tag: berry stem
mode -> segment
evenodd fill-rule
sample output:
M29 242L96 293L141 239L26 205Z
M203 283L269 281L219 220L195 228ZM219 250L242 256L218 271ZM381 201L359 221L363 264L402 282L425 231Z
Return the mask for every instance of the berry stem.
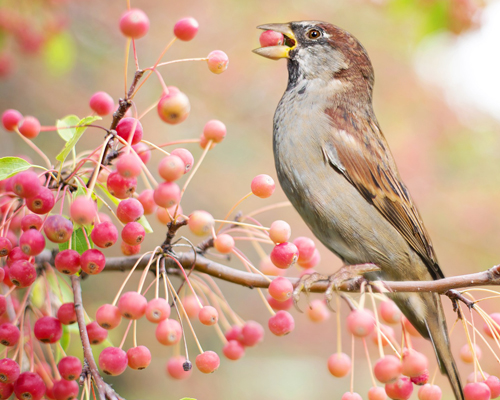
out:
M366 358L367 358L368 368L369 369L372 382L373 386L375 387L377 386L373 372L372 368L372 364L371 362L369 353L368 348L366 343L366 339L363 337L362 339L364 347Z
M52 166L49 159L39 147L34 144L31 140L24 137L19 131L17 127L15 127L15 131L28 146L30 147L43 159L47 166L49 170L52 169Z
M342 353L342 345L341 326L340 307L341 307L340 300L340 296L337 290L336 292L336 306L337 310L336 314L337 324L337 353L340 354Z
M248 227L265 231L269 231L271 229L270 228L252 224L244 223L243 222L226 220L214 219L215 222L218 222L224 224L229 224L241 226Z
M166 256L174 261L178 266L184 277L185 281L196 299L201 309L203 306L198 297L195 291L190 282L189 278L186 273L183 267L176 258L172 256L167 254Z
M127 326L127 327L120 344L119 347L121 349L122 349L125 342L127 336L129 332L130 328L132 325L133 320L130 320Z
M112 134L108 134L105 138L104 142L102 146L101 152L99 157L99 161L95 171L92 175L90 183L88 186L88 189L86 195L87 198L90 198L94 189L100 169L102 165L105 155L107 151L109 141L111 140L113 136Z
M128 71L128 62L130 49L130 45L131 39L127 37L125 49L124 69L124 93L126 97L128 85L127 79Z
M368 289L370 293L371 300L374 312L376 325L378 343L379 357L382 358L384 357L384 353L382 344L381 335L380 323L378 315L378 311L376 305L375 298L372 289L370 285L368 285Z
M172 64L181 62L198 61L208 61L208 58L188 58L186 59L180 59L166 62L156 65L155 68L158 67ZM149 69L148 67L146 70Z

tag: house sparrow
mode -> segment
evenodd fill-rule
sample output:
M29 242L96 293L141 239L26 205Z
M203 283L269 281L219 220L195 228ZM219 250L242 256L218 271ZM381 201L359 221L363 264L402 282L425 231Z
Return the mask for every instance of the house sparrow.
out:
M285 194L318 239L348 265L374 263L380 268L379 279L406 281L430 280L444 278L428 234L406 187L402 181L386 140L379 127L372 105L372 94L374 75L370 60L363 46L349 33L331 24L319 21L303 21L284 24L266 24L257 28L283 33L284 44L256 49L255 53L271 59L288 58L288 86L275 112L273 144L277 174ZM441 371L447 375L457 400L464 399L457 368L450 349L445 317L439 295L435 293L398 293L391 296L405 315L422 336L431 340Z

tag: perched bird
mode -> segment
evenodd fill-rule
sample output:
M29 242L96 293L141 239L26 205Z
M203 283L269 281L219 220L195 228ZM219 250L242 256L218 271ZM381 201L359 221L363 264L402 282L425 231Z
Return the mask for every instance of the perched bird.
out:
M406 187L402 181L387 142L380 128L372 107L372 93L374 82L373 68L365 49L351 34L331 24L319 21L302 21L283 24L266 24L257 28L283 33L284 44L256 49L255 53L271 59L287 58L289 76L287 88L275 112L273 141L276 171L281 185L288 198L318 239L347 265L374 263L380 268L379 279L410 281L444 279L428 234ZM400 309L422 336L431 340L442 372L447 374L456 398L460 400L464 399L459 376L450 348L445 317L439 295L435 293L399 293L391 295Z

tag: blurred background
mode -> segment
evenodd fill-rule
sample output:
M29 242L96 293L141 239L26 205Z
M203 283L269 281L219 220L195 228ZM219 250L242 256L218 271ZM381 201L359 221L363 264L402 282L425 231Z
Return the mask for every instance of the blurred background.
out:
M434 243L444 274L453 275L485 270L500 261L500 90L498 40L500 33L500 5L499 1L463 0L297 0L291 1L275 0L188 0L184 1L132 0L132 6L145 10L152 24L148 35L136 43L141 68L152 65L165 45L171 40L173 26L180 17L192 16L200 22L199 34L190 42L176 42L164 60L206 56L211 50L224 50L231 60L228 70L219 76L211 73L204 62L181 63L160 68L167 85L175 85L188 95L192 105L190 118L178 126L164 125L153 110L141 120L147 140L157 143L199 137L207 119L221 119L228 127L226 140L211 150L189 188L182 205L185 215L196 209L205 209L221 219L236 201L249 192L251 179L258 174L275 175L272 151L272 115L288 81L285 62L273 62L254 55L251 50L259 46L257 24L321 18L351 32L363 43L373 62L376 78L374 104L378 120L391 146L402 175L417 204ZM118 29L118 21L126 6L126 1L0 0L0 111L12 107L49 125L68 114L90 115L88 100L94 92L104 90L117 99L124 94L124 54L126 41ZM303 314L291 311L297 321L294 333L279 339L267 331L265 341L256 348L249 348L244 358L236 362L223 359L218 372L207 376L195 370L188 380L176 381L166 375L164 366L174 350L155 344L153 326L143 321L139 324L139 343L149 346L154 357L151 366L143 371L127 371L120 377L107 379L125 399L179 399L185 396L201 400L338 398L349 389L349 378L332 378L326 367L326 360L336 349L335 313L328 321L316 325ZM257 320L265 326L269 315L255 291L220 282L220 286L230 303L243 319ZM84 302L90 317L103 302L111 302L125 276L105 273L84 282ZM282 218L292 225L292 237L311 234L291 206L261 214L260 221L265 225ZM27 155L37 164L41 160L15 135L2 131L0 156ZM158 100L162 89L153 75L135 98L139 115ZM355 390L365 397L370 386L367 363L360 343L356 347ZM56 132L43 132L33 141L53 158L64 145ZM212 328L193 323L204 348L220 352L222 345ZM249 198L238 209L245 213L286 199L279 187L270 199ZM77 149L92 149L102 142L102 130L88 129ZM318 270L333 273L342 263L320 246L322 261ZM150 217L155 232L143 246L144 251L159 243L166 229ZM484 370L498 374L498 366L484 348ZM459 327L453 335L453 349L456 355L466 339ZM436 365L428 342L417 339L417 346L432 358L431 375ZM442 399L452 399L446 379L438 375L436 382L446 391ZM118 346L123 329L113 330L109 339ZM457 362L464 378L472 371L472 366ZM256 265L260 260L250 247L242 246ZM452 327L454 318L449 301L443 299ZM201 153L198 144L188 146L197 159ZM160 155L154 154L150 166L154 174ZM187 338L193 359L197 353L189 333ZM344 332L344 351L350 353L350 340ZM81 348L74 337L71 348L78 356ZM131 57L129 65L129 84L135 68ZM492 313L495 303L483 306ZM308 306L304 295L301 304L302 310ZM110 117L100 122L109 127ZM372 362L377 356L372 345ZM299 275L296 268L289 275Z

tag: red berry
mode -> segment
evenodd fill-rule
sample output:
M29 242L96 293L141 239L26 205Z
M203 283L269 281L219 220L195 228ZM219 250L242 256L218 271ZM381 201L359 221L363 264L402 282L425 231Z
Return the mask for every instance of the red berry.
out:
M79 391L79 386L77 382L72 380L72 382L64 379L60 379L62 380L55 381L52 389L52 393L55 399L56 400L69 400L76 399L78 395Z
M69 220L65 218L60 215L50 215L46 220L44 226L44 232L47 238L51 241L55 243L62 243L67 242L70 238L72 234L73 230L73 224Z
M500 337L500 313L493 313L488 316L494 321L490 321L492 326L493 326L494 331L496 331L495 335L497 338ZM485 322L483 327L484 331L489 337L493 338L493 332L489 325Z
M89 339L91 345L96 345L101 343L105 340L106 340L108 335L108 331L98 325L97 321L94 321L88 324L87 324L86 328Z
M201 323L208 326L214 325L217 323L218 319L218 313L216 309L214 307L210 306L205 306L198 312L198 317Z
M165 180L170 182L179 179L185 172L185 165L183 160L179 157L175 155L170 155L163 158L160 163L158 167L158 171L161 177Z
M114 306L110 304L105 304L100 306L96 312L96 320L99 325L103 328L109 330L116 328L120 324L122 316L118 308L119 307Z
M0 399L4 400L9 399L12 394L14 390L14 385L12 384L7 384L0 382Z
M12 191L20 197L25 198L29 198L35 196L39 192L42 187L38 177L36 173L32 171L23 171L12 177Z
M213 228L215 223L214 219L211 214L206 211L202 210L197 210L190 214L188 222L188 226L193 233L198 236L204 236L210 234Z
M196 35L198 31L199 27L198 22L193 18L189 17L185 18L179 20L174 26L174 35L179 39L185 41L189 41L193 39Z
M381 302L379 307L380 313L381 318L387 323L391 324L400 323L401 321L402 314L396 304L391 300L386 300Z
M207 59L207 64L210 71L216 74L220 74L226 70L228 66L229 62L228 57L223 51L218 50L214 50L208 54Z
M415 377L411 377L411 380L413 384L421 386L427 384L429 380L429 372L427 369L419 375Z
M398 400L406 400L410 398L413 391L413 385L409 377L404 376L400 376L394 383L389 383L385 385L385 390L387 394L391 399Z
M235 241L234 241L233 237L227 234L221 234L217 236L217 237L214 241L214 248L218 251L223 254L226 254L231 253L235 245Z
M69 325L75 323L77 320L76 314L74 306L74 303L63 303L59 308L57 313L57 317L60 321L61 323L65 325Z
M352 363L350 358L347 354L343 353L333 353L328 359L328 369L331 374L336 377L341 378L345 376L350 372Z
M279 244L274 247L270 255L271 260L275 266L282 269L286 269L296 262L298 258L298 249L293 243L289 242L285 242Z
M0 257L4 257L8 255L12 249L12 244L10 240L8 238L4 237L0 237Z
M135 145L132 146L133 149L137 154L145 165L148 163L151 157L151 151L148 145L144 143L140 142Z
M140 346L131 348L127 351L128 365L131 369L140 370L144 369L150 364L151 360L151 354L148 348L144 346Z
M143 207L145 215L149 215L155 212L157 208L157 206L155 202L154 201L154 190L150 189L146 189L139 195L138 199L141 203Z
M274 335L279 336L283 336L288 334L294 330L295 325L294 320L291 314L286 311L282 310L277 312L274 316L270 318L268 322L268 326L270 330Z
M24 288L29 286L35 282L37 274L36 275L36 270L33 264L28 261L24 260L20 260L15 262L10 266L9 273L9 278L12 283L16 286L20 288Z
M38 374L31 372L22 372L14 385L14 392L18 399L39 400L44 396L46 387L43 381Z
M412 349L406 349L403 351L402 368L402 374L411 377L416 377L420 375L426 371L428 367L428 361L426 356L421 353L416 351Z
M145 237L145 229L140 223L136 222L130 222L125 225L122 231L121 236L122 240L127 244L131 246L135 246L142 243Z
M259 38L260 43L261 47L277 46L279 45L280 46L284 44L284 38L283 34L275 31L269 30L262 32Z
M13 109L7 109L2 115L2 123L4 127L5 130L10 131L14 131L15 127L17 127L19 123L22 119L23 118L22 114L18 111Z
M218 369L220 363L220 359L216 352L210 351L206 351L203 353L198 355L195 360L197 368L202 372L207 374L213 372Z
M490 400L491 396L491 392L487 384L483 382L476 382L472 383L468 383L463 390L465 400Z
M130 117L126 117L121 120L116 127L116 131L118 135L128 142L131 135L133 135L131 144L133 145L138 143L142 140L143 134L143 129L142 125L139 120Z
M241 330L241 332L238 338L239 342L246 347L250 347L254 346L262 341L264 336L264 329L260 323L253 321L247 321Z
M310 269L315 267L319 264L321 260L321 256L318 249L316 248L313 253L313 255L310 260L306 261L300 261L300 252L299 255L299 259L297 263L300 267L307 269Z
M32 139L37 137L40 132L41 128L40 121L39 123L38 119L32 116L26 116L19 122L18 129L21 134L28 139Z
M491 398L494 399L500 396L500 379L497 377L492 375L487 378L485 382L488 386L490 388L491 394Z
M111 222L106 221L95 225L91 233L91 238L93 243L97 246L101 248L107 248L115 244L118 238L118 231L115 225Z
M167 346L175 344L179 342L182 336L182 330L181 326L178 321L171 319L165 319L158 324L155 332L156 338L160 343Z
M99 273L104 269L105 265L105 256L100 250L96 249L88 249L81 254L80 261L82 270L86 273L90 275L95 275Z
M241 327L237 325L232 325L225 333L225 338L229 341L233 340L237 340L239 341L241 334L242 329Z
M243 357L245 352L245 348L244 347L241 343L236 340L229 340L224 346L222 351L225 357L231 360L237 360Z
M112 97L108 93L101 91L94 93L90 99L89 103L90 107L96 114L100 116L104 116L112 113L114 108L114 101Z
M174 149L171 153L171 155L175 155L183 160L185 166L184 173L186 173L190 171L194 163L194 159L190 151L186 149L182 148L176 148L178 149Z
M391 338L393 343L395 340L395 334L394 329L389 326L385 325L381 325L379 326L380 332L380 338L382 346L387 346L391 340ZM379 330L375 329L372 334L372 337L374 344L378 345L379 341L379 336L378 331Z
M131 291L122 294L119 300L117 305L121 315L128 319L136 320L141 318L145 313L147 305L147 301L145 297L141 294L137 292Z
M4 384L14 383L18 378L20 374L20 367L18 363L13 360L9 358L4 358L0 360L0 382ZM0 399L4 398L0 396Z
M134 198L130 198L122 201L118 204L117 211L117 216L120 221L125 224L129 222L137 221L144 213L144 209L140 201Z
M26 198L26 205L29 210L36 214L45 214L49 212L53 209L55 202L54 196L51 190L45 187L41 187L36 195L32 197Z
M145 315L147 320L154 323L158 323L166 319L170 316L170 306L166 300L162 298L156 298L149 301L146 307Z
M291 298L293 291L293 286L291 282L287 278L283 277L276 277L270 284L268 289L269 293L275 300L283 302Z
M0 344L8 347L13 346L19 341L20 336L20 332L18 328L14 325L10 323L4 323L0 325Z
M57 270L62 273L70 275L77 273L80 269L80 254L76 251L71 249L67 249L58 253L55 258L54 263Z
M297 237L293 242L296 246L299 252L298 263L309 262L313 256L316 249L315 244L313 240L307 237Z
M98 362L101 369L106 374L114 376L119 375L124 372L128 364L127 353L121 349L116 347L107 347L100 353Z
M125 199L133 195L135 191L137 184L137 179L134 177L126 178L121 175L116 171L112 171L109 175L107 179L107 187L109 192L114 196L120 199Z
M266 198L270 197L273 193L275 189L275 185L274 181L270 176L263 174L257 176L252 180L251 185L251 190L254 195L260 198Z
M121 17L119 24L120 29L123 35L129 38L134 39L138 39L144 36L148 33L150 24L149 19L145 13L141 10L132 8L124 13Z
M39 254L44 250L45 246L45 240L42 234L37 230L33 229L29 229L21 234L19 241L19 246L24 253L30 256L35 256Z
M116 162L117 172L125 178L136 177L141 174L140 173L142 169L140 160L138 156L132 153L124 154L119 157L117 163Z
M375 321L372 312L366 309L358 309L350 312L349 316L347 318L347 328L354 336L359 337L365 337L371 334L375 327Z
M4 314L7 309L7 303L6 299L4 295L0 295L0 316ZM4 270L0 268L0 278L4 278L5 273ZM2 279L0 279L0 282L4 280ZM1 382L1 377L0 380ZM2 275L4 276L1 276Z
M133 246L128 244L123 241L122 242L120 246L122 252L125 256L129 256L137 254L141 251L141 246L140 244Z
M203 129L203 134L207 140L211 140L215 143L220 143L225 138L226 134L226 127L224 123L218 120L209 120L205 125Z
M430 384L427 383L420 388L418 392L418 399L421 400L441 400L442 394L441 388L439 386Z
M174 182L164 182L159 184L154 191L154 200L157 205L164 208L168 208L172 207L176 205L180 202L181 196L181 191L178 185Z
M190 102L188 97L184 93L179 91L173 90L169 86L169 93L162 96L158 103L157 107L157 111L160 118L165 122L169 124L178 124L184 121L188 116L190 112Z
M375 363L374 370L374 374L377 380L378 380L382 383L391 383L395 381L401 374L402 370L402 364L399 358L392 355L387 355L380 359Z
M83 196L79 196L72 203L70 207L70 215L74 223L82 225L88 225L92 223L97 213L97 209L96 204L91 198L87 198Z
M368 392L368 399L371 400L386 400L387 398L387 396L384 388L380 387L372 387Z
M82 364L80 360L76 357L72 356L66 356L61 359L58 364L58 369L60 374L63 379L68 380L75 380L79 378L81 374L82 370Z
M37 339L44 343L54 343L60 340L62 336L62 325L60 321L56 318L49 316L44 316L36 321L34 325L34 334Z
M416 329L405 316L402 316L402 320L404 327L408 333L412 336L416 337L420 337L421 336L417 330Z
M269 295L266 299L273 310L277 311L290 309L293 305L293 298L289 298L288 300L282 302L276 300L270 296Z
M173 356L168 360L166 368L167 372L172 378L179 379L185 379L189 377L192 373L192 369L187 371L183 368L183 364L187 361L184 356Z

